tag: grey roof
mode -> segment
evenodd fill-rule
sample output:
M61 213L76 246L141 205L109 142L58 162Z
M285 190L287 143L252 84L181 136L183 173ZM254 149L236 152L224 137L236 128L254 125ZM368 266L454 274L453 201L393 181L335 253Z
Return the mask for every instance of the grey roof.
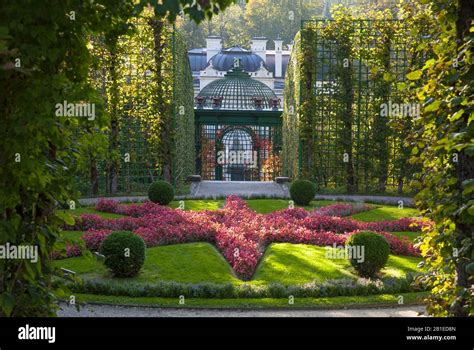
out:
M206 49L194 49L188 51L188 56L192 72L197 72L203 70L204 70L207 65L207 54Z
M240 58L243 69L248 72L255 72L260 69L262 63L265 67L265 63L262 58L258 55L248 50L244 49L240 47L232 47L222 51L213 57L210 61L215 69L222 71L228 71L233 68L235 58Z

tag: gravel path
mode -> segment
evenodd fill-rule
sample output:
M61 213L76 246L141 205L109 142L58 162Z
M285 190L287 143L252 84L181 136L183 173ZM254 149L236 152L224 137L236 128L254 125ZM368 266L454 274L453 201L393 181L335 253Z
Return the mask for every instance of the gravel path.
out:
M214 309L184 309L145 307L125 306L103 305L94 305L90 304L85 306L78 312L75 307L69 306L65 304L61 304L61 308L58 313L58 317L411 317L426 316L426 310L424 306L391 307L337 310L236 310Z

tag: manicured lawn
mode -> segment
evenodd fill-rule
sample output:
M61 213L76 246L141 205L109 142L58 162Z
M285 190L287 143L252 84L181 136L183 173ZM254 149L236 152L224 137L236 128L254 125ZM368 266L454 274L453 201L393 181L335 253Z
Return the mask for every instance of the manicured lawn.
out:
M250 208L259 213L268 213L283 209L289 208L289 200L277 199L253 199L251 200L245 200ZM309 210L341 202L332 201L326 200L322 200L320 201L312 201L309 206L304 206L303 209ZM296 208L301 206L295 205Z
M348 277L357 278L347 259L330 259L326 258L326 248L302 244L277 243L269 246L255 273L253 281L257 283L267 283L278 282L287 285L308 283L314 280L323 281L329 279L334 279ZM399 256L391 255L386 266L382 271L385 276L394 277L404 277L407 272L415 272L420 270L416 266L422 259L415 257Z
M417 217L421 215L418 210L412 208L408 208L400 209L394 206L383 206L372 210L356 214L352 216L352 218L361 221L370 222L376 221L397 220L406 217Z
M258 213L268 213L287 208L289 207L289 200L279 199L251 199L246 201L250 208ZM195 211L204 210L217 210L223 207L225 200L184 200L184 210L191 210ZM309 206L303 207L308 210L324 206L342 202L331 201L327 200L323 200L319 201L312 201ZM180 201L172 201L169 206L172 208L178 208L180 204ZM299 207L296 204L295 207Z
M244 309L283 308L294 309L303 308L320 309L334 308L334 309L366 306L398 306L398 295L385 294L369 296L350 296L319 298L295 298L293 306L288 303L288 299L282 298L229 299L207 299L189 298L185 299L185 304L180 304L177 298L139 297L109 296L103 295L81 294L77 293L76 298L77 302L82 303L86 302L106 304L125 305L133 305L180 308L239 308ZM416 293L403 293L404 305L416 304L420 304L423 298L427 296L427 292L420 292Z
M217 210L223 207L225 201L223 200L184 200L184 210L200 211L201 210ZM180 205L180 201L173 201L168 205L172 208L178 208Z
M417 238L423 234L420 232L392 232L392 234L398 237L404 237L408 238L411 242L414 242L416 238Z
M172 281L186 283L210 282L215 283L237 283L240 281L234 276L230 267L219 252L212 245L205 243L193 243L189 244L185 244L155 247L147 249L145 263L140 274L136 277L126 280L139 282ZM77 257L53 262L56 266L63 267L84 275L85 278L100 278L105 280L112 279L107 270L102 263L95 260L95 258Z
M349 277L355 277L347 268L349 264L344 260L330 260L325 257L326 251L325 247L317 247L309 245L300 244L278 243L269 246L266 251L254 276L254 281L264 283L279 282L286 285L307 283L316 279L322 281L322 280Z
M151 283L159 281L172 281L186 283L210 282L215 283L243 283L235 277L229 265L215 247L207 243L191 243L185 244L155 247L147 249L147 255L144 266L139 276L126 280ZM322 281L329 279L356 277L346 259L329 259L325 258L326 248L299 244L280 243L269 246L261 262L251 283L264 284L278 282L286 285L307 283L315 280ZM80 257L54 261L56 266L63 267L76 272L86 278L112 279L104 266L93 258ZM390 256L387 266L383 271L386 276L399 277L404 277L407 271L418 271L417 265L420 259L414 257Z
M97 211L92 207L81 207L73 210L63 210L63 211L73 215L75 216L79 216L83 214L95 214L108 219L114 219L124 217L123 215L116 214L112 213L108 213Z

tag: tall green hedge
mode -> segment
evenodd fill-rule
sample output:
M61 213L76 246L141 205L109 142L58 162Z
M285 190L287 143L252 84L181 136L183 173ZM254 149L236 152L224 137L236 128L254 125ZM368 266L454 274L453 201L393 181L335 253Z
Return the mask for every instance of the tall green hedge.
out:
M382 105L397 104L401 105L419 103L403 93L407 69L422 59L413 56L409 48L420 43L419 37L408 35L410 28L403 22L394 20L390 11L370 13L368 20L356 19L346 8L338 6L333 9L333 20L316 20L304 22L301 32L295 37L295 44L286 75L283 121L284 136L283 143L283 173L293 178L302 177L316 182L320 188L329 188L352 192L384 192L389 189L404 192L415 168L407 163L412 145L405 141L412 128L414 115L383 115Z
M91 41L91 50L97 62L91 69L91 82L101 92L106 106L105 117L107 124L105 130L97 129L87 133L87 137L94 136L100 142L106 134L106 146L92 150L89 161L83 162L77 185L83 195L91 193L144 193L152 182L162 179L179 186L183 185L186 177L194 172L194 101L192 76L185 45L179 33L175 32L174 27L163 20L155 17L152 10L146 8L139 16L129 21L130 30L116 37L116 46L109 45L105 37L93 37Z
M293 51L291 55L289 63L287 67L283 103L282 126L283 143L282 150L282 167L283 174L293 179L299 178L299 131L298 122L299 110L300 78L301 61L302 60L300 48L301 42L301 35L299 32L295 37Z

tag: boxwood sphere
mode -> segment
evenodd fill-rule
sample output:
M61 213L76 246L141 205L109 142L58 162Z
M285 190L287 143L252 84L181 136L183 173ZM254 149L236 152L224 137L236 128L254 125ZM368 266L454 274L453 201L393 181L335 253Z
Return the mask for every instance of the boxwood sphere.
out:
M360 276L365 277L375 277L378 272L386 265L390 251L390 246L385 237L379 234L370 231L366 231L354 234L349 237L345 243L349 246L364 246L364 261L359 263L357 257L349 258L350 262Z
M128 231L120 231L118 232L114 232L107 236L100 246L100 253L105 256L104 265L111 270L112 274L116 277L132 277L137 275L144 263L145 259L145 242L140 236Z
M295 180L291 185L289 190L291 198L296 204L304 206L308 205L314 198L316 191L316 186L311 182L307 180Z
M148 197L153 203L157 203L161 205L166 205L170 203L173 199L175 194L173 186L169 183L165 181L156 181L150 185L148 192Z

